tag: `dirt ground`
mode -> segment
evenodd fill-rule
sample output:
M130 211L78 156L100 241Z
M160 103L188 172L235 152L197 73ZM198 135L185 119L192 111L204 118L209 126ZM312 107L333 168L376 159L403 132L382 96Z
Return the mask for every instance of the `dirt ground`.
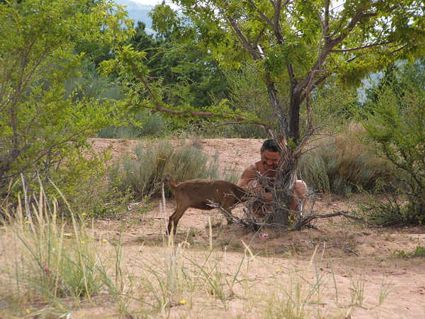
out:
M310 273L313 264L319 268L321 273L332 276L333 287L327 290L333 290L332 298L325 293L321 315L312 317L332 318L425 318L425 258L398 258L398 252L412 252L418 246L425 246L425 227L389 229L370 228L356 224L341 217L315 222L317 229L309 229L298 232L279 233L272 230L263 230L258 233L249 232L237 225L227 225L223 217L216 211L205 212L190 208L181 220L176 238L177 243L188 243L190 252L201 255L212 244L216 251L226 251L226 264L231 265L237 262L246 251L247 244L255 257L255 262L251 263L249 276L253 276L258 291L266 291L277 284L269 274L276 274L276 267L283 271L290 269L298 269ZM158 199L149 204L141 203L133 203L129 205L129 213L119 221L115 220L101 220L96 222L99 237L113 238L121 230L126 229L122 239L130 266L142 249L151 253L164 249L163 235L168 216L173 212L174 200L167 201L165 211L160 210L160 200ZM239 174L246 167L259 159L260 140L250 139L206 139L204 140L186 140L185 143L193 143L211 156L218 156L221 171L230 168ZM315 198L314 211L325 213L341 210L355 210L358 203L367 200L360 195L343 198L328 195ZM132 151L137 141L97 139L92 141L95 150L112 149L113 159ZM339 307L337 302L333 301L334 307L329 306L339 291L345 291L346 296L356 290L356 284L362 283L364 303L357 307ZM209 305L208 315L202 314L202 317L214 318L217 314L226 317L254 317L259 314L240 311L241 304L235 301L226 309L217 310L213 305ZM191 312L184 315L193 318L200 316L203 310L192 308ZM385 300L381 305L377 306L379 295L385 295ZM212 241L210 237L210 223L212 231ZM236 213L240 213L242 208L237 208ZM176 140L172 143L182 143Z

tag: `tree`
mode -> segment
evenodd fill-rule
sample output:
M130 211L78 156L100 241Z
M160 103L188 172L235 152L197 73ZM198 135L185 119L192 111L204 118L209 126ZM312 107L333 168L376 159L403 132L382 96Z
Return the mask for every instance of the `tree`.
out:
M312 113L310 95L313 90L326 82L331 75L337 76L345 83L355 82L369 72L377 70L398 59L423 54L425 34L424 7L419 1L407 0L403 1L387 0L368 1L364 0L347 0L340 3L327 0L300 1L294 0L175 0L183 13L197 29L197 33L201 41L222 67L237 68L246 63L255 64L259 71L259 82L265 86L268 93L269 105L280 128L273 135L288 143L288 147L282 147L282 160L275 186L274 221L285 225L289 222L287 209L303 142L300 126L301 107L305 106L307 117L307 136L313 132ZM180 116L202 116L211 117L219 113L226 118L248 119L255 122L248 114L236 115L234 110L226 104L217 106L214 112L194 112L182 106L177 109L165 107L158 94L144 85L144 89L150 91L154 108L158 111ZM149 71L134 62L136 56L127 50L126 54L121 56L126 66L121 68L130 72L143 82L149 82ZM288 92L282 92L280 83L287 81ZM143 103L152 103L143 99Z
M150 71L150 77L161 80L161 85L164 90L164 101L171 105L188 104L201 108L212 104L214 100L221 100L228 97L226 80L220 69L205 47L200 45L196 29L188 22L186 18L179 15L166 4L158 5L151 11L153 35L147 35L142 24L138 24L136 36L132 40L133 47L146 52L146 64Z
M112 50L131 35L130 21L126 19L125 12L108 1L76 0L56 0L52 1L29 0L25 1L8 1L0 5L0 81L0 189L5 186L10 178L16 177L23 173L38 173L45 176L53 169L57 168L85 144L88 136L111 121L114 104L107 101L74 94L75 90L67 92L67 81L78 76L84 63L95 60L99 55L99 51L92 49L108 47Z
M139 23L136 32L129 45L119 49L114 59L104 61L101 65L105 74L112 74L120 80L127 97L125 103L129 111L136 115L142 108L151 112L159 112L169 116L178 125L185 125L193 120L198 121L202 119L209 121L224 119L239 122L257 122L256 116L233 108L227 100L227 87L226 80L216 62L208 53L208 49L199 41L199 35L191 23L181 17L168 6L164 4L155 7L152 12L153 24L155 35L146 35L143 24Z
M297 141L300 137L300 109L312 90L326 80L331 74L338 73L347 80L358 79L372 70L378 70L390 62L412 54L423 53L424 27L424 6L418 1L376 1L350 0L339 3L328 0L312 1L254 0L238 1L208 0L204 1L184 0L175 0L182 10L198 28L205 42L218 60L241 59L240 55L231 54L229 50L241 49L245 57L253 60L262 65L263 72L262 79L268 90L270 104L280 122L282 133ZM284 73L290 84L288 98L289 112L285 114L280 92L278 92L277 82Z

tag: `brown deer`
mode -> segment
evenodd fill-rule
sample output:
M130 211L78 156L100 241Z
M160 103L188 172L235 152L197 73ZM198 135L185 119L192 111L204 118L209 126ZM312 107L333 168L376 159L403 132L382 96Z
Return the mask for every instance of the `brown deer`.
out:
M246 191L238 186L230 182L222 180L209 180L197 179L185 181L180 183L177 183L168 175L164 177L164 183L170 187L174 193L176 204L175 212L169 217L168 229L168 234L170 234L172 230L175 235L177 225L180 219L188 208L194 208L204 210L210 210L219 207L224 211L228 224L233 222L231 213L231 209L239 203L247 200L248 199Z

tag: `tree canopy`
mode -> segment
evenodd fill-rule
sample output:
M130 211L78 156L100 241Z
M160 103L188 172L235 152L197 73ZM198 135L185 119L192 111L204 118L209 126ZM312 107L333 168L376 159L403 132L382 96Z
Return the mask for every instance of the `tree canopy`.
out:
M349 0L340 2L327 0L314 1L266 0L229 1L217 0L196 1L191 0L175 0L197 28L203 41L220 64L235 68L248 59L261 66L262 73L259 78L267 88L271 107L279 121L282 132L297 140L300 136L300 113L301 105L308 100L311 91L323 83L331 74L338 74L339 78L350 83L361 78L369 72L380 69L398 59L412 57L424 54L425 25L424 20L424 5L419 1L379 1ZM287 92L280 92L277 84L285 79L289 84ZM305 103L309 113L311 112L309 103Z
M31 172L48 173L50 169L56 167L75 149L86 143L86 138L112 120L113 103L76 94L78 87L67 86L67 81L81 76L84 64L93 63L107 51L113 50L131 34L130 22L126 17L126 13L109 1L75 0L55 0L51 1L33 0L24 1L8 1L0 5L0 85L0 180L2 184L22 173Z

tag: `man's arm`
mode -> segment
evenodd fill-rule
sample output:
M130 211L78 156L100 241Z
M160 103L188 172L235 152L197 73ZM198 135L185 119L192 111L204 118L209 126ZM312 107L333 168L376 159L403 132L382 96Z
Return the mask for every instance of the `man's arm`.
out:
M250 166L244 170L238 182L238 186L248 190L248 189L252 188L253 185L251 184L255 184L256 180L257 174L256 170L255 165L252 165Z
M271 202L272 200L272 193L268 192L266 192L260 183L258 177L258 173L256 168L254 164L245 169L240 178L237 185L251 192L262 199L267 202Z

